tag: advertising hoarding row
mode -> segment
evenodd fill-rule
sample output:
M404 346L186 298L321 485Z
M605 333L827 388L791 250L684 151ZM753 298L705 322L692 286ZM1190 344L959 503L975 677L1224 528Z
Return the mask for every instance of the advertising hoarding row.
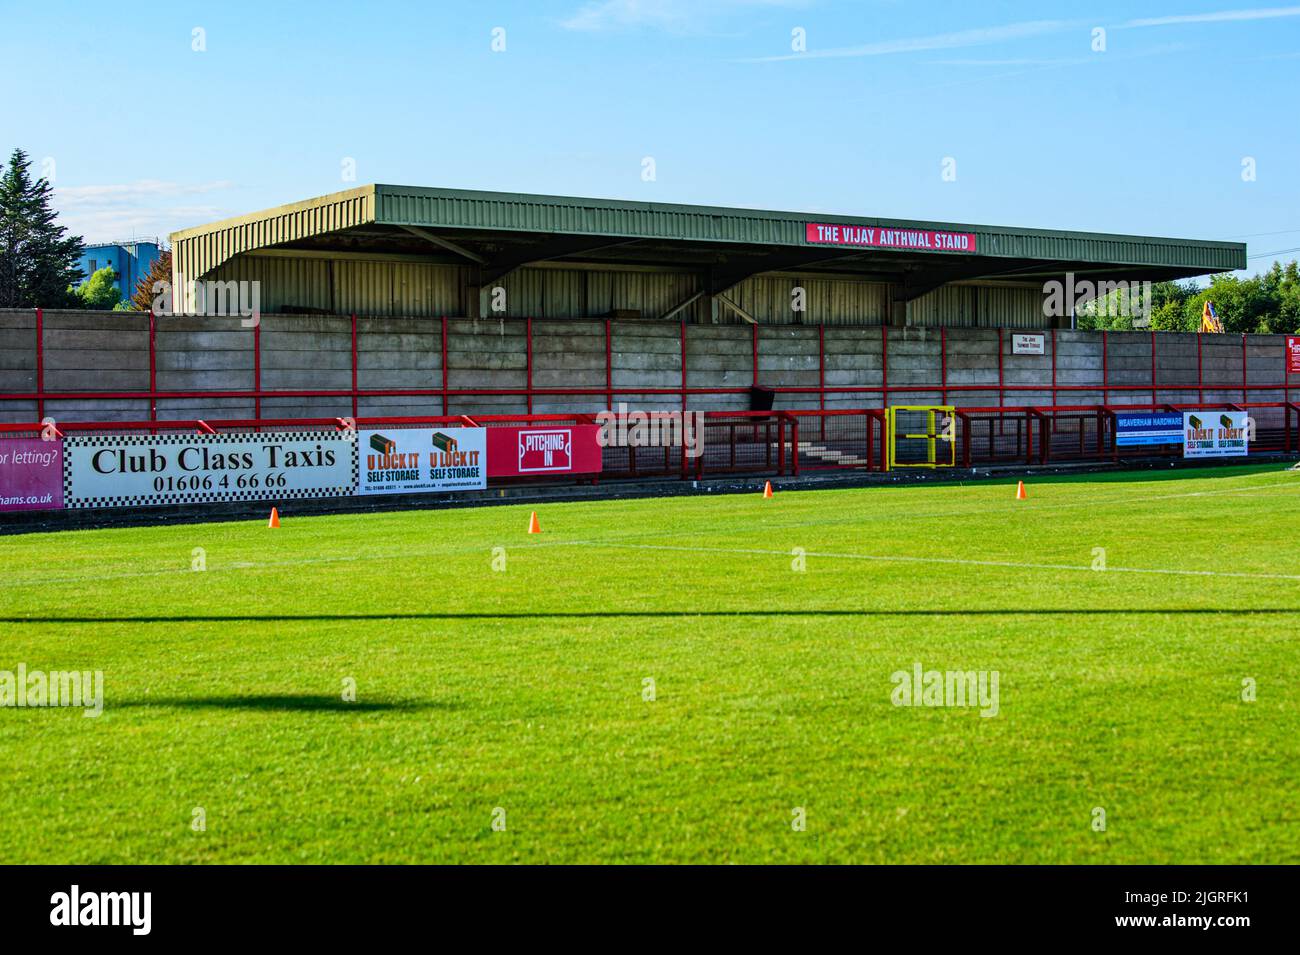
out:
M1198 411L1185 413L1183 451L1184 458L1243 456L1248 455L1249 417L1247 412Z
M17 439L0 440L0 512L7 511L55 509L63 507L63 449L60 441L21 438Z
M64 474L64 506L70 508L89 508L338 496L353 492L356 442L327 431L250 434L104 435L69 436L63 440L67 463Z
M1249 435L1249 413L1242 411L1211 411L1172 413L1116 413L1116 447L1130 447L1181 444L1184 458L1243 456L1248 455Z
M485 488L487 476L485 428L448 428L431 431L421 429L392 429L384 431L359 431L357 442L360 446L360 469L356 492L361 495L453 491Z
M1115 442L1118 447L1128 447L1172 444L1180 442L1183 437L1184 417L1182 413L1160 413L1142 412L1140 413L1117 413Z
M600 473L601 453L596 426L536 428L394 428L382 430L150 435L89 434L50 439L0 439L0 511L70 508L76 509L336 497L340 496L453 492L487 488L487 478Z

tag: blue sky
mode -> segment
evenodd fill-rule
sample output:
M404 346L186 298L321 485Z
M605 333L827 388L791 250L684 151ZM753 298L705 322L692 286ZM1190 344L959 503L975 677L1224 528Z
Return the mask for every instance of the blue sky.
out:
M160 235L202 222L372 182L518 191L1249 241L1251 254L1300 247L1300 131L1295 103L1300 77L1300 8L1204 0L1048 3L869 0L561 0L557 2L169 3L147 13L129 5L0 1L0 58L5 64L0 150L20 145L55 174L58 203L67 222L91 240ZM643 158L655 159L655 181L642 179ZM1242 181L1245 158L1255 161L1256 181ZM504 29L505 51L493 51L493 29ZM1094 51L1094 28L1105 29L1105 51ZM806 51L791 48L795 30L805 31ZM355 160L355 182L342 178L346 159ZM947 158L955 160L955 182L942 177ZM192 49L198 27L207 49Z

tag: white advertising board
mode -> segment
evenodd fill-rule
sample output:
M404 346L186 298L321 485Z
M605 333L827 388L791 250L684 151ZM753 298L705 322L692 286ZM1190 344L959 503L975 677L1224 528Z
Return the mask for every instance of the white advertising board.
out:
M360 467L357 492L364 495L438 492L480 489L487 487L487 428L392 428L380 431L368 430L359 431L358 446Z
M333 432L279 432L255 434L133 435L78 435L65 438L64 501L67 508L86 508L344 496L354 493L356 468L356 443L351 436Z

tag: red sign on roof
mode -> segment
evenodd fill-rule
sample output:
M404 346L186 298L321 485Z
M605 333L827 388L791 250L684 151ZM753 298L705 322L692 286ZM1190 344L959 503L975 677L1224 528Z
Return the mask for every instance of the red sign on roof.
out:
M817 223L806 223L806 239L809 243L915 251L972 254L976 252L976 235L970 233Z

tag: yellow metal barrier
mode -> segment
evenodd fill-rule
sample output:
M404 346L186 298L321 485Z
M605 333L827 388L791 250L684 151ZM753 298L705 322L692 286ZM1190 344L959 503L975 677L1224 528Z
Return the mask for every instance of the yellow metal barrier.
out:
M956 419L955 406L914 405L899 405L886 408L886 469L910 467L928 468L953 467L956 463ZM899 462L897 454L899 438L905 441L925 440L925 461L908 460ZM911 431L900 433L898 429L900 412L905 418L917 414L925 414L923 432ZM940 443L946 445L946 451L940 454Z

